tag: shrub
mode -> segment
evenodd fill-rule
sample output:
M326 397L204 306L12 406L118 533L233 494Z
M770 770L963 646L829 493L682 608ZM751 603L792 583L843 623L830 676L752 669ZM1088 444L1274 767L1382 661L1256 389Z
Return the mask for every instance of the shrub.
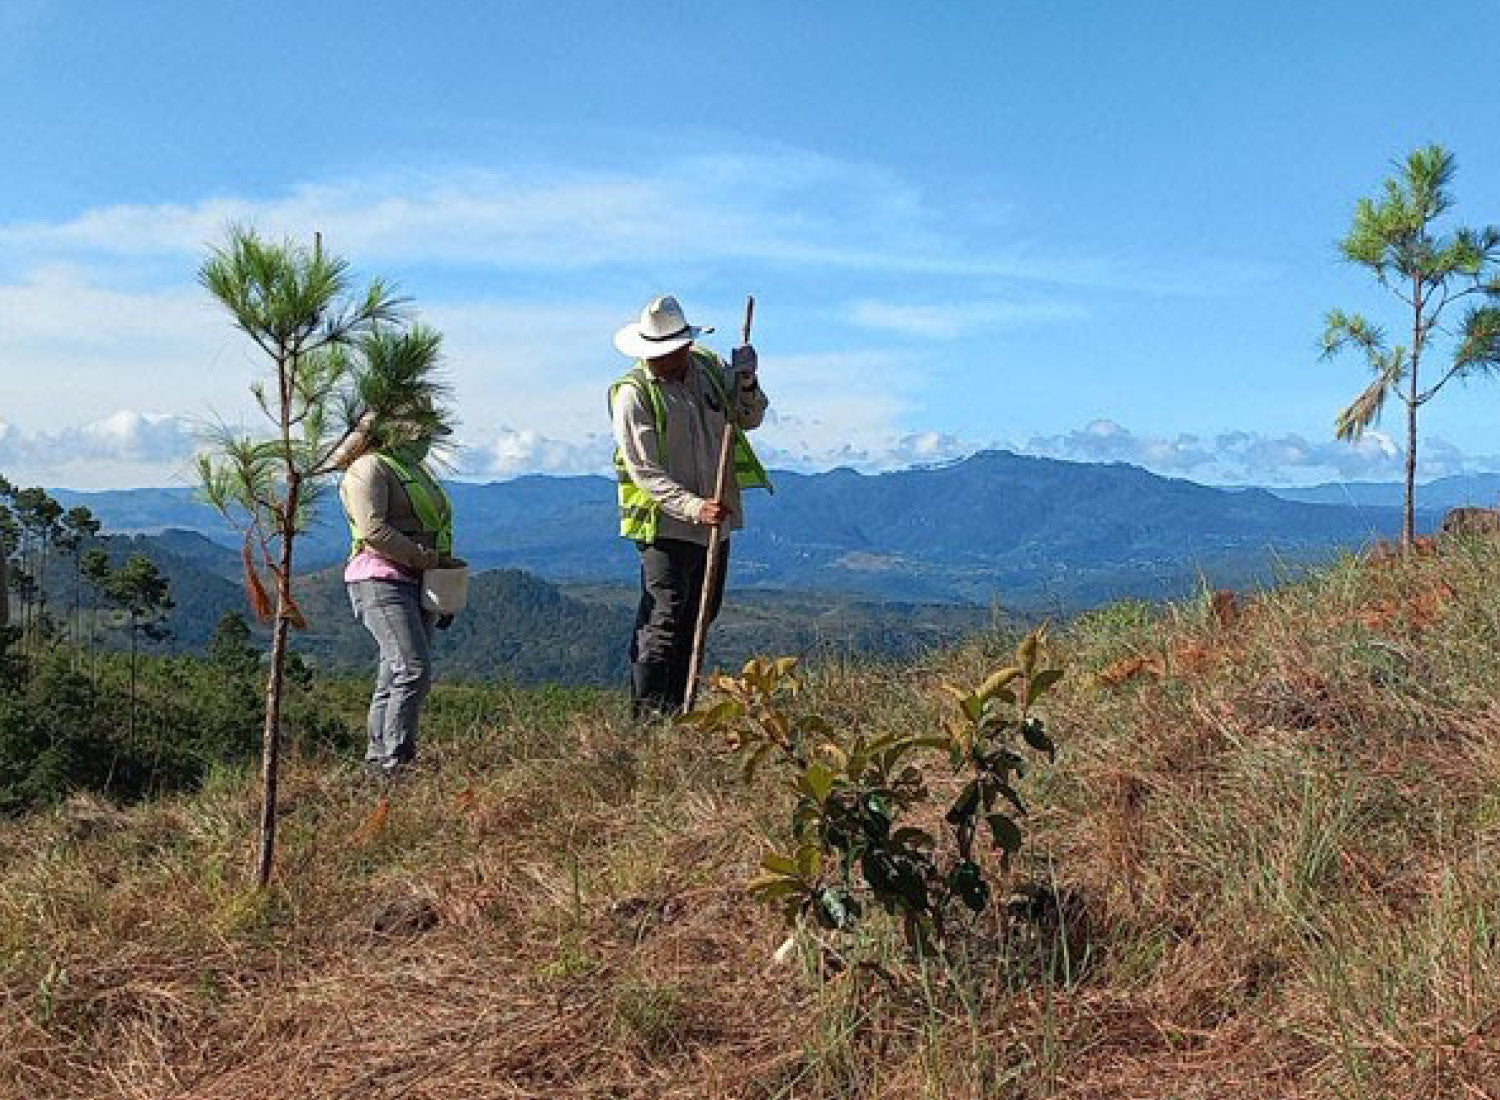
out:
M748 890L763 902L779 906L793 925L809 921L832 933L852 933L872 904L898 922L912 950L925 955L946 939L951 921L959 912L983 913L995 897L995 863L1003 873L1023 842L1020 820L1027 811L1016 785L1027 769L1022 749L1053 756L1054 746L1033 706L1064 674L1044 661L1045 628L1037 628L1017 645L1014 663L996 671L971 691L944 684L953 704L939 731L871 735L839 730L817 714L793 715L786 702L797 693L796 658L753 659L737 677L719 676L712 681L718 700L680 721L697 728L722 733L741 755L747 782L764 765L778 766L793 797L787 833L789 852L768 854ZM943 760L962 783L937 832L911 823L932 799L928 780L931 766Z

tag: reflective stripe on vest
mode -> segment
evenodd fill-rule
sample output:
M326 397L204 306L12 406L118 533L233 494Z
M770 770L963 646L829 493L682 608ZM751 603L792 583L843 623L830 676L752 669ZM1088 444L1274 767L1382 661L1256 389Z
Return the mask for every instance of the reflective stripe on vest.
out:
M407 494L414 514L425 532L433 535L437 552L445 557L451 557L453 541L453 525L451 504L445 490L422 463L411 465L395 454L381 452L376 455L398 478ZM365 542L350 520L351 557L358 554Z
M647 491L634 483L628 472L621 449L617 446L614 453L621 536L640 542L654 542L659 528L660 506ZM666 409L658 381L643 363L638 362L636 367L612 386L609 393L609 403L612 411L615 395L621 386L630 385L645 394L651 406L657 438L657 462L665 467L663 450L667 432ZM773 488L766 470L755 454L744 431L735 424L733 451L734 474L738 488ZM720 369L720 360L710 352L694 348L691 363L706 376L723 409L729 410L734 407Z

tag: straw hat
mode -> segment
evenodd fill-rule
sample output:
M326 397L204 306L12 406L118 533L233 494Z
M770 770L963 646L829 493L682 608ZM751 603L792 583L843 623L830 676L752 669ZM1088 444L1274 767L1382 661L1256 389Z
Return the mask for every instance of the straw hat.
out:
M651 359L666 355L692 342L701 335L714 331L711 327L695 327L688 324L682 309L675 297L663 296L652 300L642 312L639 321L622 327L614 336L614 345L623 354L632 358Z

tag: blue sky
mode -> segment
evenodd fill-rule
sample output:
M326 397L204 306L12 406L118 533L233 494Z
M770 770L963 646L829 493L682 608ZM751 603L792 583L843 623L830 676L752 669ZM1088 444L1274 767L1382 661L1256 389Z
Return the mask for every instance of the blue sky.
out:
M1358 363L1317 361L1322 313L1335 305L1396 322L1379 290L1339 261L1334 247L1354 207L1412 147L1439 141L1458 154L1457 215L1468 223L1500 222L1499 92L1493 69L1500 3L1458 0L1422 10L1384 0L1291 4L966 2L401 4L125 4L0 0L0 105L10 151L0 176L0 469L13 479L79 487L189 482L195 428L213 418L247 416L255 362L193 275L229 221L306 238L315 228L363 274L389 276L444 333L463 423L463 473L477 478L607 469L604 388L623 366L609 339L655 293L674 292L727 352L748 292L757 295L756 339L776 416L760 433L773 464L814 470L844 463L871 470L951 458L988 445L1087 460L1125 460L1201 481L1283 483L1398 475L1396 418L1357 449L1331 440L1333 416L1365 383ZM1483 381L1447 391L1424 413L1424 474L1500 468L1491 428L1500 388Z

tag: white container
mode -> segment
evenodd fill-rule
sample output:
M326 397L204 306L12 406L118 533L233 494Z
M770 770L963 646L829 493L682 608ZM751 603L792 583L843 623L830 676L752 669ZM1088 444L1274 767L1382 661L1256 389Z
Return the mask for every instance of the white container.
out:
M446 566L423 571L421 583L421 601L424 609L440 615L454 615L463 610L467 602L469 571L467 563L455 560Z

